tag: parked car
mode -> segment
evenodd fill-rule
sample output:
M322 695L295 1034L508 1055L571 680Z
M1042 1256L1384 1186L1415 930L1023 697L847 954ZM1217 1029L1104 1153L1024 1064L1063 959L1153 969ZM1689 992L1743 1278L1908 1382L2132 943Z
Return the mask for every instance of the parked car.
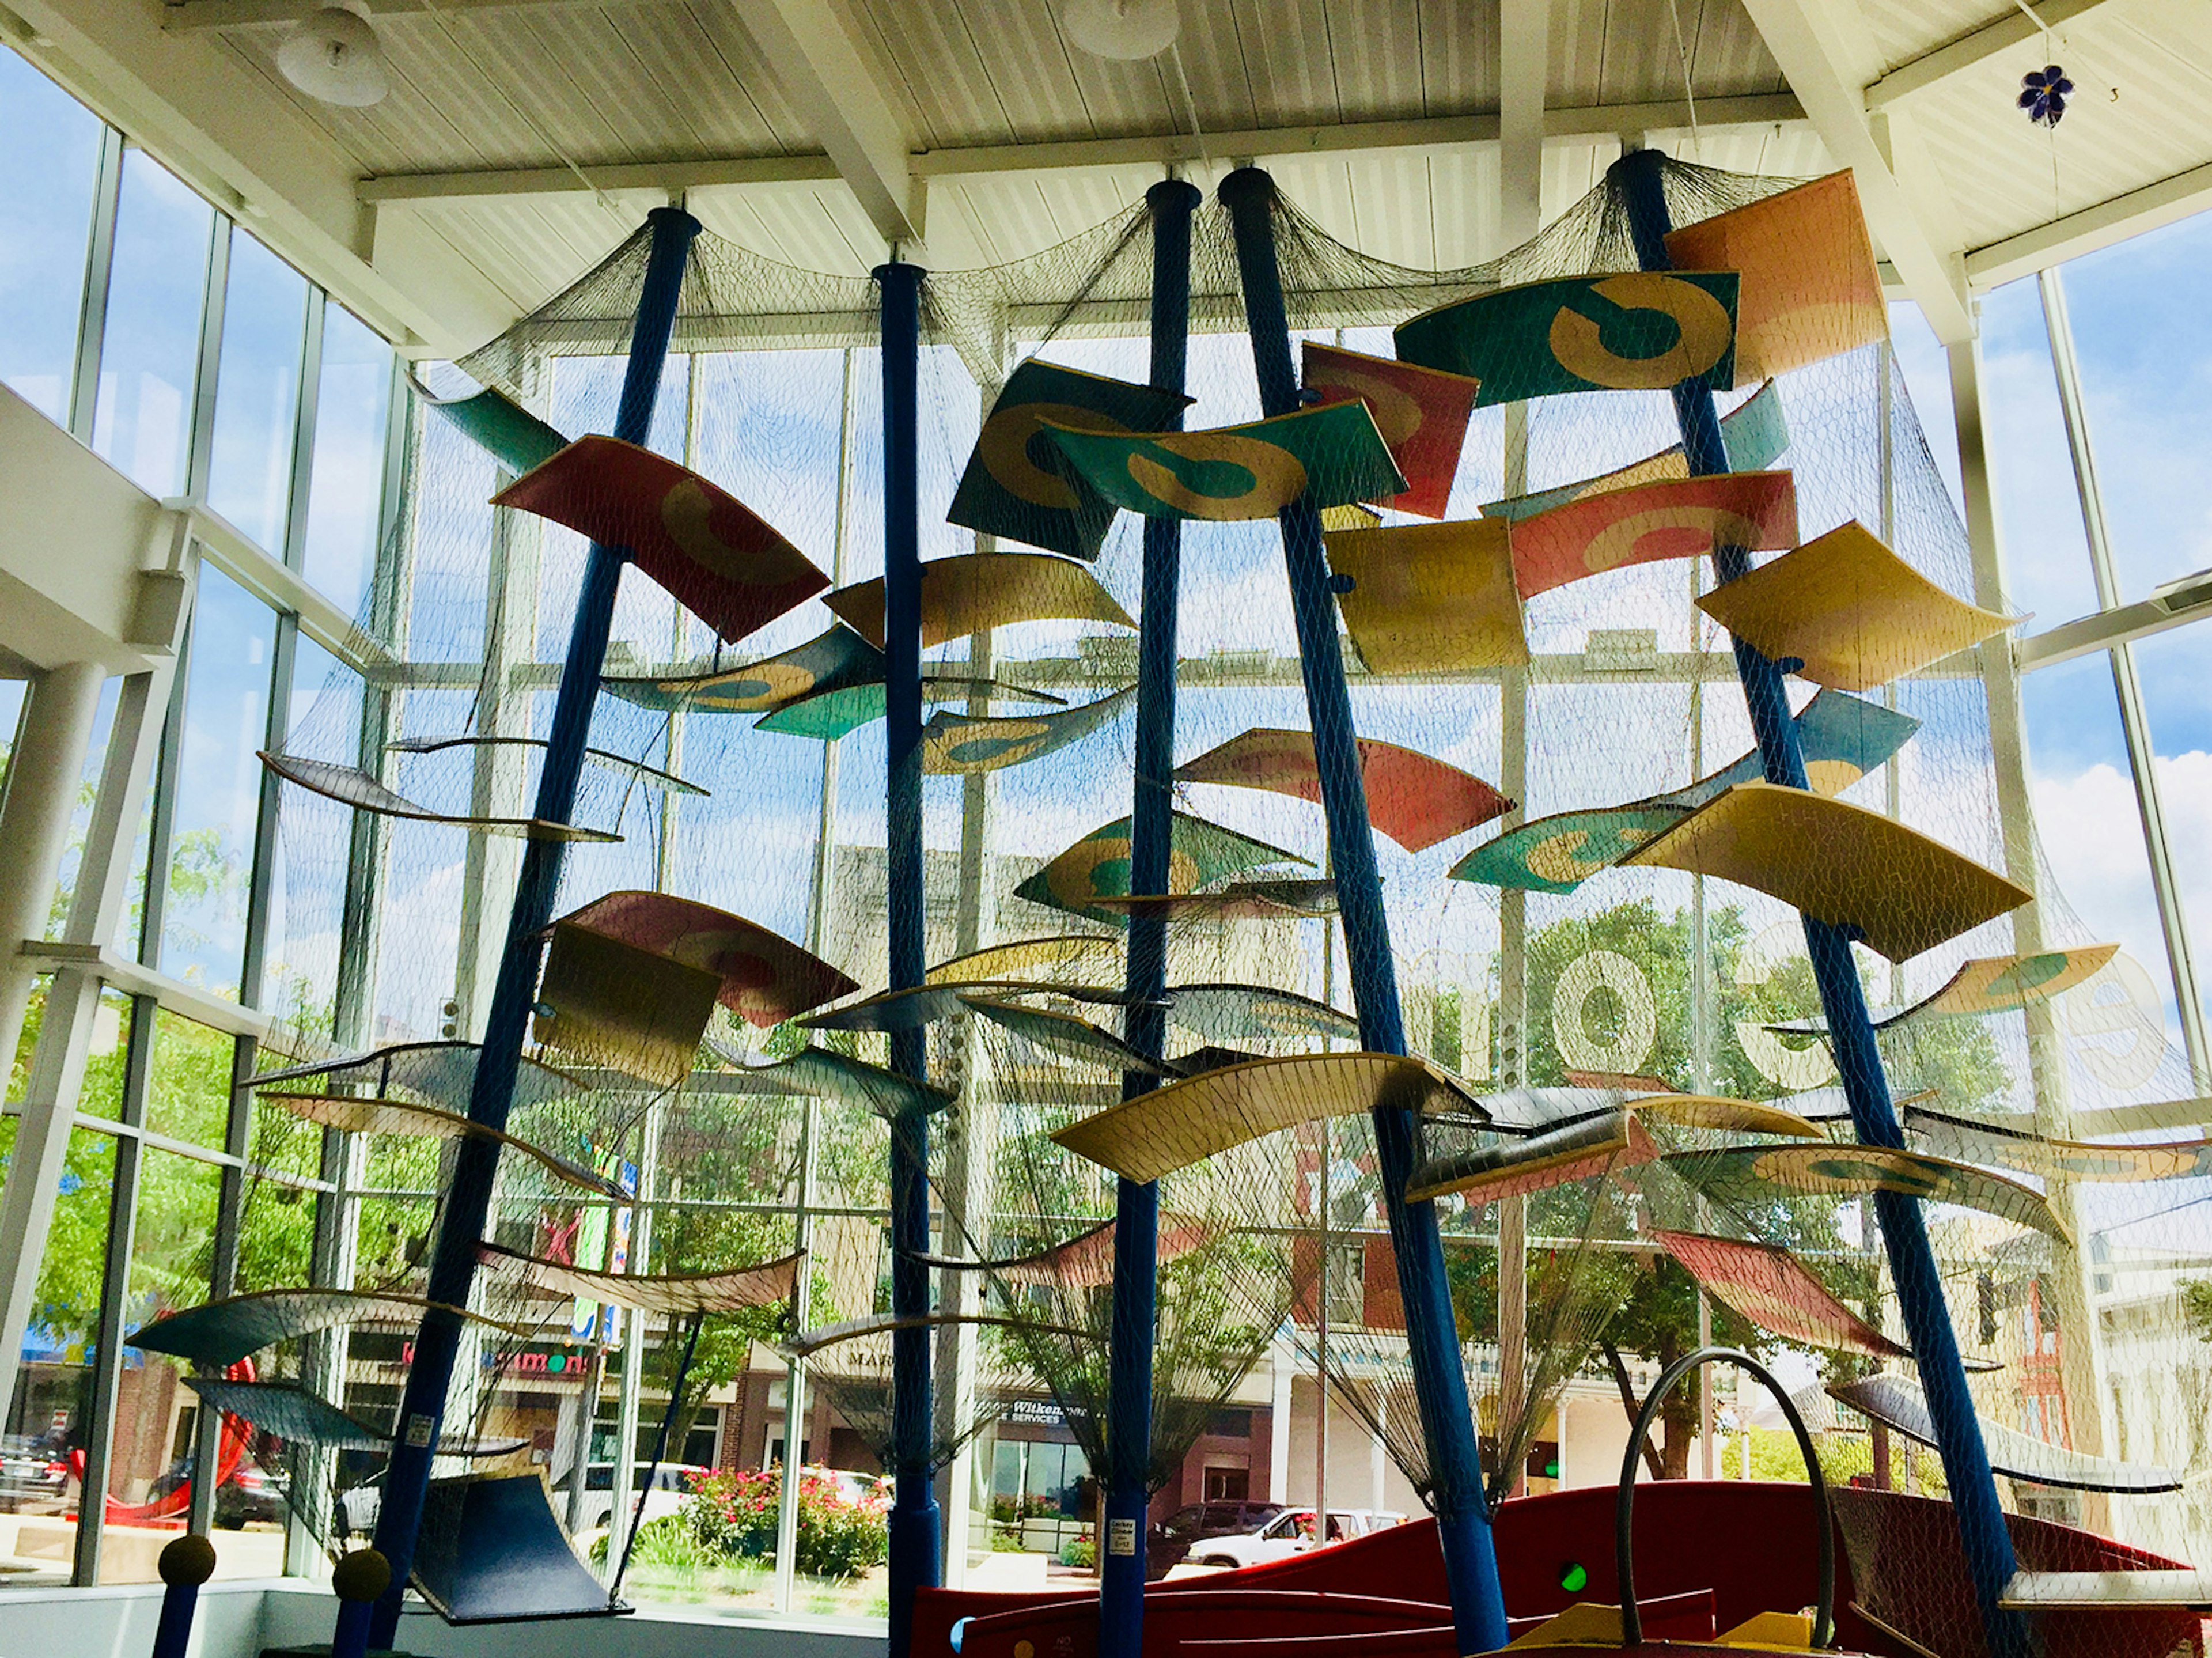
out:
M1329 1511L1325 1533L1317 1545L1315 1534L1316 1512L1310 1509L1285 1509L1255 1532L1218 1536L1203 1541L1191 1549L1188 1558L1195 1564L1233 1569L1285 1558L1311 1549L1340 1542L1402 1521L1404 1515L1362 1509Z
M646 1523L677 1513L691 1489L691 1479L713 1472L702 1466L663 1464L654 1470L651 1487L647 1493L642 1518ZM593 1463L588 1467L579 1534L611 1526L614 1466L611 1463ZM566 1486L556 1486L553 1497L554 1510L566 1517L567 1498ZM633 1513L645 1468L635 1468L629 1500Z
M1256 1533L1284 1510L1280 1503L1242 1500L1221 1500L1186 1506L1150 1528L1146 1559L1147 1577L1157 1581L1191 1553L1195 1545L1217 1537Z
M219 1487L216 1494L214 1523L221 1528L237 1529L250 1522L281 1523L286 1517L289 1482L285 1476L249 1463L241 1463L230 1481Z
M9 1436L0 1441L0 1511L40 1511L62 1505L70 1476L64 1457L46 1440L23 1436Z

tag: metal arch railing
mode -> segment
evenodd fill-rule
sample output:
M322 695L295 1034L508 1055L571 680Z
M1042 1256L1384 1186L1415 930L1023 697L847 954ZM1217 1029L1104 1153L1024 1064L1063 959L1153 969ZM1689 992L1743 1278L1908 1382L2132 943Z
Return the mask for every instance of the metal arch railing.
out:
M1642 1629L1633 1577L1633 1501L1640 1451L1661 1403L1686 1375L1709 1363L1724 1361L1752 1374L1769 1388L1790 1426L1806 1464L1814 1494L1817 1535L1819 1588L1811 1643L1815 1649L1827 1647L1833 1636L1835 1582L1834 1540L1828 1491L1809 1430L1788 1393L1758 1360L1741 1351L1716 1346L1698 1349L1670 1364L1648 1394L1634 1424L1625 1455L1616 1506L1616 1558L1624 1649L1633 1649L1642 1643Z

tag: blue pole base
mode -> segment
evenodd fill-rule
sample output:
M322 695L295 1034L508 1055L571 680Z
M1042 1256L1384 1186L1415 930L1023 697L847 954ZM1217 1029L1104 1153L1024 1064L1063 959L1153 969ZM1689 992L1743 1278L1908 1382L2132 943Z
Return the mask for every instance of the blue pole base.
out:
M331 1658L364 1658L369 1649L369 1633L374 1602L342 1600L335 1625L331 1646Z
M1100 1574L1100 1620L1098 1658L1139 1658L1142 1643L1150 1494L1140 1487L1116 1489L1107 1496L1102 1533L1096 1542Z
M1504 1612L1502 1586L1492 1531L1486 1512L1472 1510L1436 1516L1460 1651L1463 1654L1486 1653L1505 1648L1510 1638Z
M923 1499L909 1506L902 1496L909 1479L900 1477L902 1495L888 1515L889 1618L888 1646L889 1658L905 1658L911 1647L915 1592L921 1587L938 1587L941 1582L942 1540L941 1512L930 1491L926 1474L919 1474Z

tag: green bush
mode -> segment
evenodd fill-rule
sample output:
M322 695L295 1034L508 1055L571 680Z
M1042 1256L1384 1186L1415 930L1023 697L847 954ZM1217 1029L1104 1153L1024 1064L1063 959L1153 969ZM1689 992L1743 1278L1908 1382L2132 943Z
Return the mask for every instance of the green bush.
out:
M1085 1534L1062 1543L1056 1557L1061 1565L1088 1570L1096 1564L1096 1542L1090 1535Z
M773 1468L757 1472L717 1473L696 1477L677 1516L709 1560L774 1558L781 1497L781 1470ZM853 1578L884 1562L888 1550L886 1515L879 1504L848 1500L833 1482L801 1471L794 1568L801 1574L819 1578Z
M702 1546L692 1529L681 1515L667 1515L648 1521L639 1529L632 1557L632 1565L692 1570L714 1564L714 1557ZM595 1566L608 1563L610 1536L603 1532L591 1545L591 1560Z

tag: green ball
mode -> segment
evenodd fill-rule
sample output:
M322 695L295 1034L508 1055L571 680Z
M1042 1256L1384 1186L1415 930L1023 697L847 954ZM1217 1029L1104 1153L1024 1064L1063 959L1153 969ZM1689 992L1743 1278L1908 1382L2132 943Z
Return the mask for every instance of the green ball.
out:
M172 1540L161 1552L158 1560L158 1571L165 1585L197 1587L210 1580L216 1564L216 1552L210 1540L203 1534L188 1533Z
M375 1600L387 1590L392 1573L384 1555L371 1547L348 1552L335 1567L332 1576L333 1588L341 1599L355 1602Z
M1579 1594L1588 1587L1589 1578L1588 1570L1580 1562L1568 1562L1562 1570L1559 1582L1562 1589L1570 1594Z

